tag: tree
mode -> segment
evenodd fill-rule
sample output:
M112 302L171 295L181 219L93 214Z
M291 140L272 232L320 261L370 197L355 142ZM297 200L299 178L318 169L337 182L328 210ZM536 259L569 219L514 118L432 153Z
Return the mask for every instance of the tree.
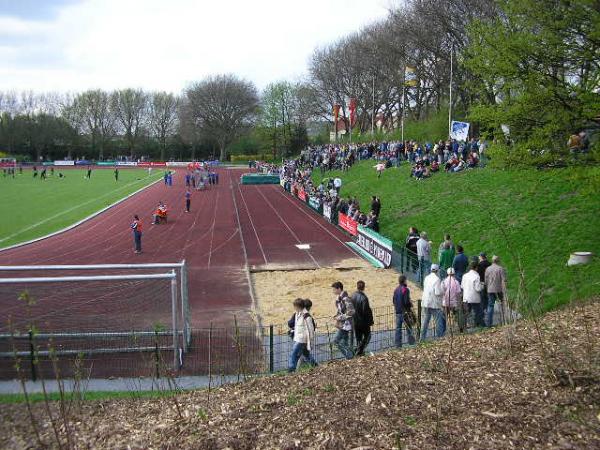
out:
M117 91L112 94L111 104L111 108L123 132L130 156L133 158L136 145L147 121L148 117L148 95L140 89L136 90L132 89L126 89Z
M101 161L104 157L105 144L114 131L115 116L111 107L111 96L108 92L100 90L90 90L77 95L69 106L63 109L63 115L71 124L76 129L82 128L85 133L90 137L92 150L93 154L98 156Z
M566 150L566 142L569 135L586 127L598 114L600 107L600 6L596 0L503 0L499 3L502 13L492 20L475 22L470 29L470 45L467 50L465 64L477 77L471 88L479 93L482 103L471 108L471 115L497 136L502 136L502 126L509 126L511 139L517 144L517 149L538 152L549 150L560 152Z
M153 134L159 142L160 146L160 160L164 162L168 137L174 134L177 128L177 124L179 105L179 99L170 93L162 92L156 92L151 94L150 109L150 122Z
M186 91L186 95L190 110L192 120L206 138L211 138L215 140L219 148L221 160L226 160L228 147L233 142L248 130L253 124L258 111L259 100L256 88L252 83L238 78L234 75L218 75L209 77L202 81L194 84Z

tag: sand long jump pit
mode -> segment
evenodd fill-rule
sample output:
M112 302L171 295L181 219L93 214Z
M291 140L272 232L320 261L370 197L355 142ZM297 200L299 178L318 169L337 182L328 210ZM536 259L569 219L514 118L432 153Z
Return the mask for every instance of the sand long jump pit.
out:
M263 268L251 272L251 277L256 303L256 312L263 326L285 324L293 313L293 300L299 297L311 299L313 303L312 315L317 318L327 318L335 316L335 296L332 292L331 284L336 281L341 281L350 295L356 290L356 282L362 279L366 284L365 292L375 313L377 308L392 306L392 298L394 290L398 284L398 273L392 269L383 269L375 268L360 258L349 258L332 267L314 268L297 267ZM421 298L421 291L416 285L409 283L413 303L416 308L416 300Z

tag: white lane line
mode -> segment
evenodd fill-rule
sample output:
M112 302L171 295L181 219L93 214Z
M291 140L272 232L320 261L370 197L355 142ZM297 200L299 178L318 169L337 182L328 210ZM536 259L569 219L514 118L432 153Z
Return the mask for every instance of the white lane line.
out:
M214 212L212 224L210 228L211 232L211 237L209 250L207 268L210 269L211 260L214 237L214 230L216 221L217 209L218 202L220 190L217 190L217 195L216 195Z
M340 239L335 235L326 227L313 217L312 213L309 213L303 208L299 205L287 195L279 189L274 187L275 192L276 191L303 213L307 216L324 230L331 236L341 244L342 244L345 249L354 254L362 258L361 256L348 246L347 246L345 242Z
M256 189L266 202L271 208L290 233L296 240L298 244L302 243L298 237L282 218L278 211L274 208L272 204L264 195L256 185ZM318 268L321 268L321 266L311 253L307 250L306 252L313 261Z
M258 244L264 260L265 264L268 264L268 262L261 242L251 216L250 211L243 195L239 184L237 185L238 191L246 209L246 212L248 216L253 230Z

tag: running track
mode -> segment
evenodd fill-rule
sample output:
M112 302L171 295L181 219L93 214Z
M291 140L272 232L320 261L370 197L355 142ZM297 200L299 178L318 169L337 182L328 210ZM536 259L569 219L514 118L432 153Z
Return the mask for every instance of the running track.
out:
M239 324L252 325L252 298L246 269L316 267L330 266L356 256L344 243L348 238L341 232L311 211L276 185L239 185L239 177L245 171L236 169L219 169L220 184L207 190L193 193L191 214L184 213L184 201L183 170L176 174L172 188L158 183L81 225L64 233L24 246L0 252L0 265L133 263L176 262L185 259L188 265L189 283L188 287L193 328L206 327L211 323L217 326L231 326L235 315ZM129 224L134 214L140 215L144 225L143 254L133 254L133 244ZM170 209L168 225L151 226L150 216L159 200L163 200ZM300 250L295 246L301 243L310 245L310 250ZM0 312L0 320L5 323L5 319ZM139 310L130 314L141 314Z

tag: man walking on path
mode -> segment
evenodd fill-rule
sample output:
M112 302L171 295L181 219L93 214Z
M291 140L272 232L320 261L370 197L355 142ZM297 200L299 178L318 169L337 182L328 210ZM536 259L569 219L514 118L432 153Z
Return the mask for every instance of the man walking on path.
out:
M480 327L484 326L483 319L483 312L481 308L481 292L483 288L477 269L477 262L473 261L469 266L470 270L463 276L461 284L463 292L463 302L467 304L469 315L472 311L474 314L474 321L475 327Z
M435 322L435 337L442 337L445 330L445 317L442 311L442 290L441 281L438 275L439 267L436 263L431 266L431 273L425 278L422 297L422 320L420 341L422 341L426 339L431 317L433 317Z
M374 323L373 319L373 315L368 298L364 292L366 286L364 281L361 280L357 282L357 291L352 294L351 299L355 311L354 316L354 330L357 343L356 356L362 356L370 341L371 335L371 327Z
M142 225L138 215L134 215L134 220L129 227L132 229L134 237L135 253L138 254L142 252Z
M415 343L414 335L412 329L413 324L409 324L407 318L407 314L410 314L412 306L410 298L410 291L407 285L407 281L406 276L402 275L398 278L399 284L395 290L393 296L393 302L396 318L395 341L396 347L402 347L402 326L405 322L408 336L408 343L411 345Z
M334 318L336 322L335 325L338 330L333 342L336 344L340 351L346 359L351 359L354 355L353 351L349 342L352 331L352 325L354 313L354 307L346 291L343 290L343 284L339 281L337 281L332 284L333 291L336 296L335 304L337 312Z
M500 264L500 258L495 255L492 258L492 264L485 270L485 280L488 298L487 313L487 326L490 327L493 325L493 320L494 308L496 300L501 301L502 323L504 323L504 295L506 288L506 271Z
M298 298L293 303L295 312L294 323L294 332L293 336L294 345L288 361L288 372L293 372L297 369L298 362L301 356L307 356L310 364L315 366L316 362L311 352L315 346L315 332L313 319L305 306L305 300Z

